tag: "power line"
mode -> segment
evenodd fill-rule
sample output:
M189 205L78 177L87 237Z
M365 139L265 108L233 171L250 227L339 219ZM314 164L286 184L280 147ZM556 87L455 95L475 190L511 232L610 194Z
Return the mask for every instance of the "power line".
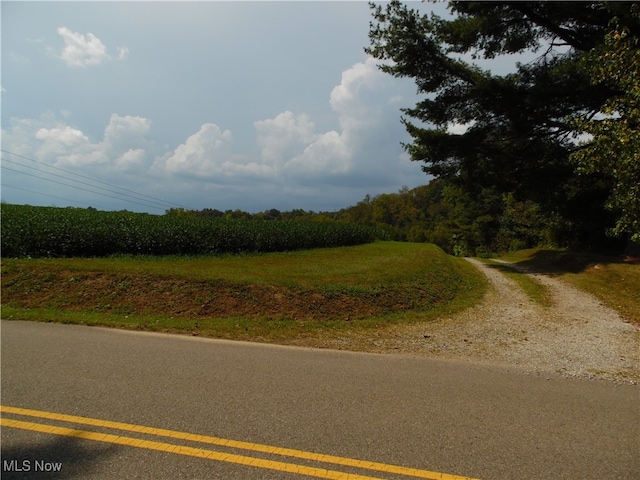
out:
M44 196L54 198L81 205L85 205L85 202L78 202L80 201L70 199L49 194L35 191L18 187L11 185L6 184L2 184L2 188L9 188L26 192L30 193Z
M140 197L144 197L153 200L158 201L166 205L171 205L187 209L189 209L189 207L148 195L136 192L132 190L112 184L102 181L80 174L36 160L22 155L2 149L0 149L1 152L9 154L38 164L73 175L104 185L131 193ZM78 181L71 179L67 178L67 180Z
M131 193L140 197L144 197L149 199L158 201L162 204L167 205L172 205L184 208L189 208L182 205L178 204L137 192L102 181L80 174L38 161L34 159L2 149L1 151L32 162L57 170L86 179L90 180L94 182ZM47 172L43 172L63 178L74 182L83 183L78 180L71 179L66 177ZM120 195L126 195L120 193L111 191L111 192ZM95 188L103 188L92 185ZM145 199L137 199L141 201ZM29 168L26 165L21 165ZM9 161L11 160L5 159L5 160Z
M136 200L140 200L142 199L126 194L117 192L85 182L78 180L71 179L62 175L54 174L56 173L46 172L37 168L22 164L6 158L0 158L5 162L9 162L16 165L49 175L57 177L84 185L90 186L94 188L102 190L119 195L132 198ZM163 208L166 208L162 203L150 201L159 205Z
M1 168L26 175L53 183L89 192L95 194L100 195L122 201L123 198L110 195L103 193L98 192L66 183L60 182L26 172L14 169L1 165ZM158 210L162 210L162 208L156 206L133 201L129 200L126 201L150 208Z

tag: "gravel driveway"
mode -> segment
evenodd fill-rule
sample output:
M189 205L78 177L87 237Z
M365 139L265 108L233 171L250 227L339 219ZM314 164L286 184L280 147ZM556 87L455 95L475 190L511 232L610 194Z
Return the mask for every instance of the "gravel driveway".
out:
M637 383L640 379L640 330L622 319L619 314L603 305L593 296L547 275L526 273L551 290L552 306L544 307L530 300L517 284L499 271L475 259L467 259L487 276L491 287L484 300L480 304L453 317L427 323L400 326L381 332L376 336L343 339L340 348L354 347L361 351L406 353L480 363L499 364L541 375L558 374L569 377L612 380L623 383Z

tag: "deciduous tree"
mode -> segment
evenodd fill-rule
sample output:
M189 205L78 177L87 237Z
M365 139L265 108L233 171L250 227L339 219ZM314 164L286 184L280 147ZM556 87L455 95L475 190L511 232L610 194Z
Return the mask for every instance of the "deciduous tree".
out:
M612 31L606 35L605 43L593 49L584 59L585 70L589 73L594 84L606 84L617 90L618 94L609 98L602 106L599 117L584 115L576 120L576 128L593 137L572 154L572 159L578 163L580 172L590 173L597 172L604 173L613 180L613 189L606 205L611 209L620 212L614 231L617 234L629 233L632 241L640 242L640 37L640 31L635 32L618 19L614 19ZM632 12L640 21L640 9L636 3Z

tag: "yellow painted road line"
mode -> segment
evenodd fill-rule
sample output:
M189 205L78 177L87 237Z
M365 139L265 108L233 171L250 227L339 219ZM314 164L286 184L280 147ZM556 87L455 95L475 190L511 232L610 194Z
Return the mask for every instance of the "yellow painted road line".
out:
M213 460L303 475L325 479L338 480L383 480L378 478L359 475L288 463L266 460L250 457L165 443L138 439L135 438L53 426L44 424L1 418L0 426L51 434L109 443L176 454Z
M340 465L433 480L477 480L472 478L381 463L348 458L298 450L208 436L177 431L91 418L0 405L0 412L94 426L178 439L252 451Z

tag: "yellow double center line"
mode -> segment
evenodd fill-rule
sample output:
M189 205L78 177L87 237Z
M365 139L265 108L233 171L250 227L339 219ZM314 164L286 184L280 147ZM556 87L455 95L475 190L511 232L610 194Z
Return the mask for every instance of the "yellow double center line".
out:
M91 418L0 405L0 412L24 416L138 433L244 450L357 468L433 480L475 480L468 477L447 474L349 458L278 447L177 431ZM0 421L1 426L103 442L176 454L293 473L326 479L347 480L374 480L378 478L307 466L240 455L124 436L23 421L2 417Z

